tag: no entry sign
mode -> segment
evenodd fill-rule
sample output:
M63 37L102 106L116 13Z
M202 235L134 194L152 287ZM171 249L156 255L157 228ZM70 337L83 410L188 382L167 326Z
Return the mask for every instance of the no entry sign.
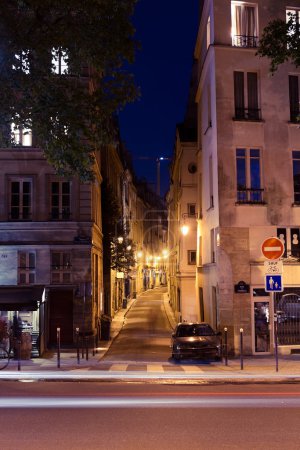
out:
M266 239L265 239L262 244L262 253L265 257L266 258L270 260L275 260L280 258L283 254L285 249L284 250L284 245L282 241L279 238L275 237L270 237Z

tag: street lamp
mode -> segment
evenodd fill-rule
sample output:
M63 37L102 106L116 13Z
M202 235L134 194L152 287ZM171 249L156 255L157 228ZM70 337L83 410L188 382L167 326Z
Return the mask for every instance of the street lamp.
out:
M181 233L184 235L182 236L186 236L187 235L189 231L189 227L188 226L184 224L181 228Z

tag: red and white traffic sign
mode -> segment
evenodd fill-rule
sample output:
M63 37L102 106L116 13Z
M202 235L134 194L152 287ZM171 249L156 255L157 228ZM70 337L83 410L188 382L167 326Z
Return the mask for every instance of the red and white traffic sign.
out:
M275 260L280 258L283 254L285 250L283 242L278 238L276 237L270 237L266 239L265 239L262 244L262 253L265 257L266 258L270 260Z

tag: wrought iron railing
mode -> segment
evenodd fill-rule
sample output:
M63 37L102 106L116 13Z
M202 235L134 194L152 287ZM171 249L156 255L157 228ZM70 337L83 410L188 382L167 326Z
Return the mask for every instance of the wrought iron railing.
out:
M263 204L265 203L263 197L263 195L264 189L238 189L237 192L237 203L242 204Z
M235 111L235 120L261 120L261 111L260 109L250 108L237 108L236 106Z
M241 35L235 35L233 38L233 46L239 47L250 48L256 48L258 45L258 38L257 36Z

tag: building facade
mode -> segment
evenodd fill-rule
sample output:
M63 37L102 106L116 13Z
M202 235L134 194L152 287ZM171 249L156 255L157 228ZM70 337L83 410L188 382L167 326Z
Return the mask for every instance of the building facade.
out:
M279 67L274 76L270 76L268 59L257 57L257 47L262 31L270 20L278 18L285 20L289 11L295 12L299 20L300 3L296 0L286 3L281 0L259 0L255 2L205 0L203 6L195 52L198 63L198 87L196 97L198 108L198 145L201 149L202 165L202 218L199 230L202 246L200 258L201 262L198 279L198 296L203 295L201 316L219 330L228 329L231 350L238 353L240 330L243 330L245 351L250 354L272 353L274 348L274 318L280 308L283 312L282 319L278 321L278 340L280 351L288 353L300 347L300 329L297 315L286 314L286 305L290 303L297 307L300 292L299 287L300 271L299 248L300 219L298 182L299 178L300 130L298 121L300 70L288 62ZM286 246L283 258L283 292L274 293L266 291L264 260L261 250L262 242L269 236L278 236Z

